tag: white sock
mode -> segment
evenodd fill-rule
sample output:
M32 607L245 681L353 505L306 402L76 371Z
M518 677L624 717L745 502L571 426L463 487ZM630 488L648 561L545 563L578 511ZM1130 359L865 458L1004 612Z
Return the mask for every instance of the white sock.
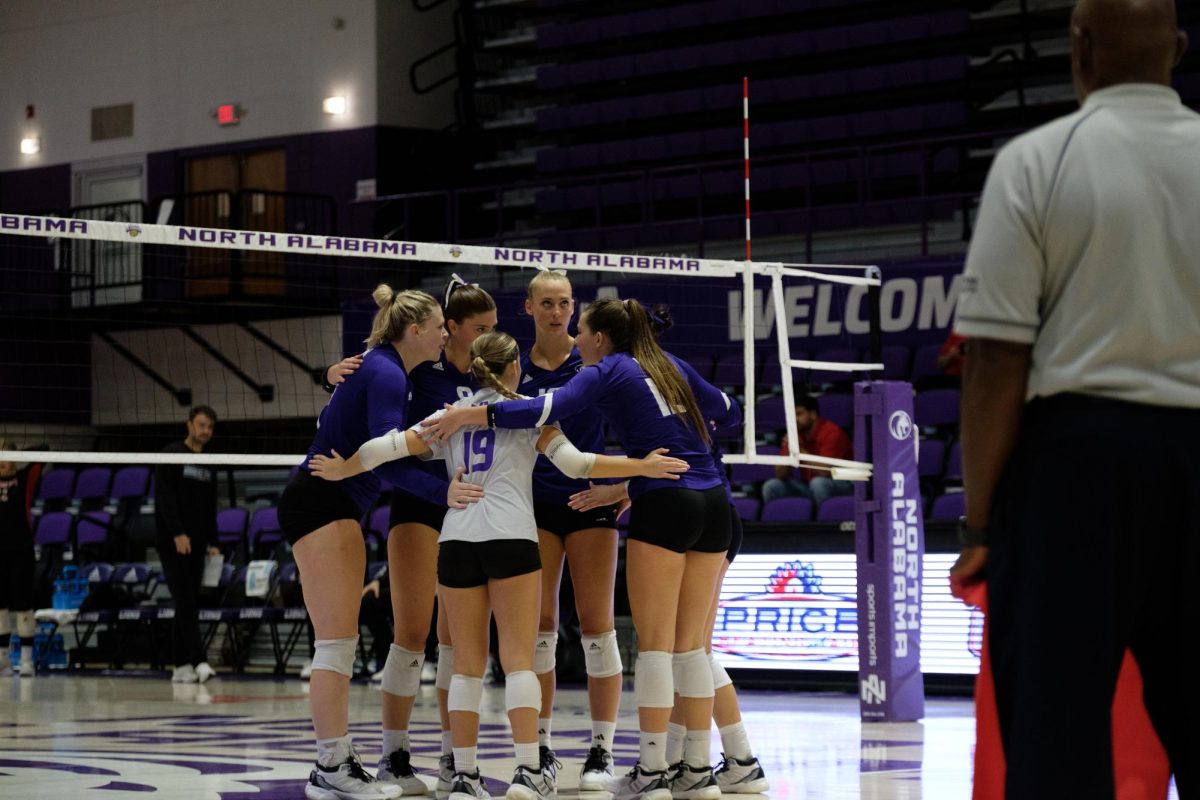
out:
M396 730L382 729L383 741L382 752L385 757L398 750L410 751L410 747L409 730Z
M725 756L739 759L744 761L753 757L752 751L749 744L748 735L741 720L737 722L718 729L722 742L722 749Z
M441 751L443 755L453 753L453 735L451 730L443 730L441 733Z
M686 734L686 729L684 725L679 724L672 722L668 722L668 737L666 751L665 751L668 764L677 764L682 760L683 754L684 739Z
M539 745L551 747L552 718L539 718L539 728L538 733L539 741Z
M702 730L688 730L684 739L683 762L696 767L711 765L711 728Z
M324 768L331 769L336 767L348 759L351 751L352 737L348 734L343 736L329 739L317 740L318 764Z
M528 743L514 743L516 760L517 765L527 767L535 770L540 769L539 742L530 742Z
M667 737L666 732L649 732L641 731L640 736L640 744L639 751L641 764L644 769L654 771L659 771L667 769L666 751Z
M455 764L455 772L461 772L472 773L476 771L477 748L475 746L458 748L456 747L452 748Z
M616 721L610 722L593 720L592 725L592 746L599 746L611 753L613 740L615 735L616 725Z
M33 648L31 644L29 645L22 645L21 650L21 664L34 664ZM22 637L23 640L27 638L33 638L31 637Z

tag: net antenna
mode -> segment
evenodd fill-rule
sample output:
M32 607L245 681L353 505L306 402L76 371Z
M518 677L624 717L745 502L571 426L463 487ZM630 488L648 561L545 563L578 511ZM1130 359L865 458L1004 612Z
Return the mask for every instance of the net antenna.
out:
M792 453L786 456L758 454L756 448L754 349L755 318L753 283L756 275L770 279L785 406L794 409L791 370L813 368L847 372L883 370L879 358L879 292L881 283L877 266L817 265L668 256L635 255L324 236L0 213L0 235L67 239L310 255L509 268L562 268L643 276L672 274L742 280L742 313L746 403L743 453L727 453L726 463L802 466L824 470L846 470L840 477L862 480L870 476L871 463ZM799 277L867 288L873 361L861 363L834 363L791 358L784 307L783 278ZM212 463L264 466L295 466L302 458L301 454L251 455L115 453L46 451L0 451L0 460L95 464L100 463ZM798 441L794 414L785 414L788 441Z

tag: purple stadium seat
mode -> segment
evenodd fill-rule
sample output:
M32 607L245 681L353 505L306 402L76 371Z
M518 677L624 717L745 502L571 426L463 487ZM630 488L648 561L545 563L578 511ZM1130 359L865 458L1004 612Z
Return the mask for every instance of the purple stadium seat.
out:
M273 507L256 509L251 518L248 533L248 540L252 548L257 552L276 544L284 539L284 535L279 526L277 509Z
M854 521L855 517L855 498L851 496L836 496L827 499L818 507L816 517L817 521L837 522Z
M89 511L83 513L79 516L76 531L77 544L81 547L89 545L102 545L107 542L112 518L109 513L97 511Z
M783 430L787 424L788 409L784 407L784 397L775 394L757 402L755 406L756 424L758 434Z
M826 394L817 398L820 416L833 422L843 429L849 435L853 436L854 412L854 396L849 394Z
M945 478L950 481L962 482L962 452L961 441L955 441L955 443L951 446L945 472Z
M71 531L74 519L71 515L65 512L48 512L39 518L35 535L35 543L40 546L51 545L64 545L70 541Z
M912 365L911 382L916 384L920 381L931 379L940 379L945 376L937 365L937 357L941 348L941 344L929 344L918 347L915 352Z
M149 468L142 466L128 466L120 469L114 475L110 492L110 497L114 500L120 500L128 498L142 498L147 495L149 482L150 472Z
M245 539L247 524L249 517L248 510L241 508L227 508L219 511L217 515L217 536L219 545L241 545Z
M741 353L723 355L718 359L715 366L711 383L719 388L736 387L741 387L745 384L744 363Z
M920 439L918 458L918 474L920 478L938 479L942 477L946 450L945 442L937 438Z
M757 498L741 497L743 498L733 498L732 503L740 518L744 521L757 521L759 510L759 502Z
M918 393L914 399L914 414L917 425L922 428L937 427L957 426L959 422L959 413L960 391L956 389L932 389Z
M112 479L112 470L108 467L98 466L85 468L78 474L74 488L73 495L76 499L84 501L91 500L106 500L109 496L109 490Z
M41 501L61 501L70 498L75 481L76 474L74 469L59 467L47 471L42 474L36 500Z
M753 484L773 478L775 474L773 465L755 464L731 464L730 469L730 483L735 486L742 486Z
M813 503L811 499L799 497L783 497L768 502L762 509L761 521L766 522L773 521L777 522L792 521L810 521L812 517Z
M965 494L961 492L943 494L935 499L930 514L930 519L942 521L958 521L965 513Z
M908 347L901 345L890 345L882 348L882 358L884 366L882 377L886 380L908 380L910 364L909 363L911 354Z

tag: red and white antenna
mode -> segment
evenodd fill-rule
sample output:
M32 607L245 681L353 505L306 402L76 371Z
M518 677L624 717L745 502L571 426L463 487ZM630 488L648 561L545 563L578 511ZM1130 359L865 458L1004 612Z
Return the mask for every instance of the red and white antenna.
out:
M744 189L745 211L745 232L746 252L745 259L748 261L752 260L751 251L750 196L750 166L749 143L749 116L748 93L748 76L743 76L743 132L744 154Z

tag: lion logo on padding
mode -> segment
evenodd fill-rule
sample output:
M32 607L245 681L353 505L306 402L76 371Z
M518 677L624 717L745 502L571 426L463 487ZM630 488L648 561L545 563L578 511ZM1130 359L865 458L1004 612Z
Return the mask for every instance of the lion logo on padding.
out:
M902 409L893 413L889 419L889 429L893 438L902 441L906 440L911 437L913 430L913 423L909 414Z

